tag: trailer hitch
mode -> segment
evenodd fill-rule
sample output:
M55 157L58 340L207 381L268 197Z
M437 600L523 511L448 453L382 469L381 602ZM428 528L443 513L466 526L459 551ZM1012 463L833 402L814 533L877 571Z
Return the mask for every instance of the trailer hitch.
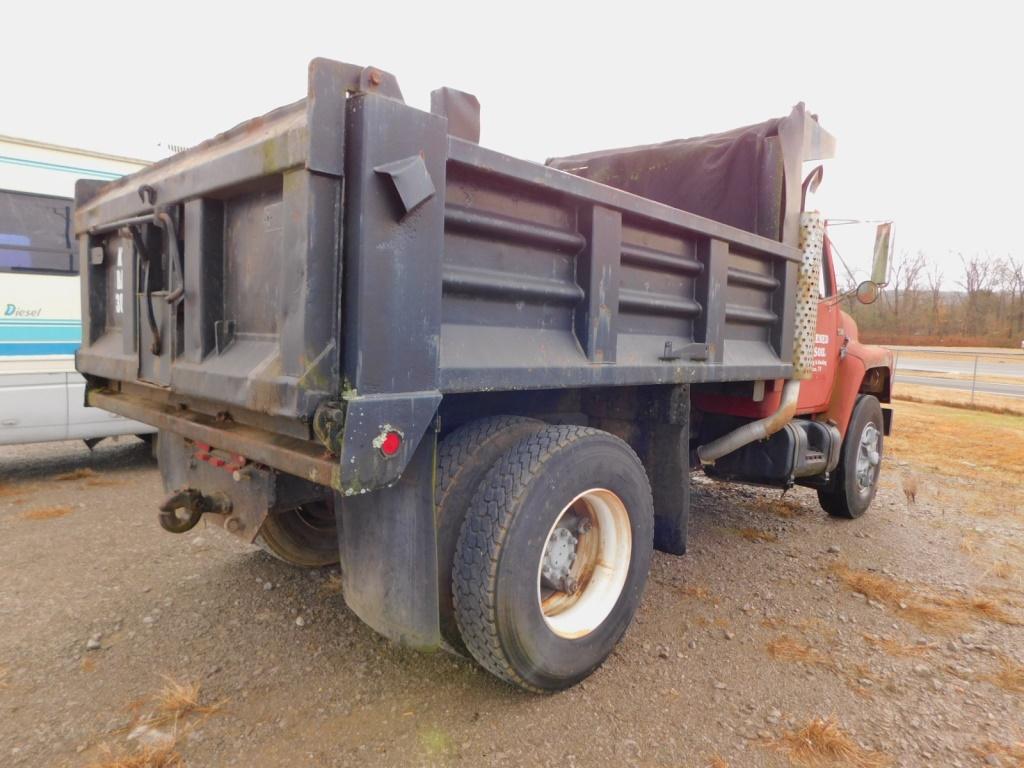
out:
M211 513L226 514L230 512L232 505L230 499L221 492L207 496L192 488L185 488L174 492L159 505L159 522L162 528L173 533L184 533L193 528L199 521L203 514Z

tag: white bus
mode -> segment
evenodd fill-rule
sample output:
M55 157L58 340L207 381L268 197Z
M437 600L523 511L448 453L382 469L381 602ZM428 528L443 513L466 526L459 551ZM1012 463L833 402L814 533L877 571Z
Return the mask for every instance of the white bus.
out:
M126 434L149 435L153 428L98 409L84 407L84 380L74 369L74 353L81 341L79 264L74 242L72 215L74 182L79 178L111 180L146 166L143 161L0 135L0 445L81 438L91 445L105 437Z

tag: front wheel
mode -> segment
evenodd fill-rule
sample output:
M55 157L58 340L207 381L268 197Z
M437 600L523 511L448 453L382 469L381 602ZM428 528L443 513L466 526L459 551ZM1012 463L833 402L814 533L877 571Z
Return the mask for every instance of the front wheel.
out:
M868 509L877 491L880 474L883 446L883 420L881 407L878 399L870 395L861 395L855 404L843 443L839 463L830 489L818 491L819 501L822 507L829 515L853 519L859 517Z
M517 686L537 692L565 689L584 679L604 661L631 623L640 601L653 551L653 505L649 482L640 461L626 443L608 433L576 426L551 426L521 440L500 457L475 492L459 536L453 578L454 605L461 636L470 653L488 671Z

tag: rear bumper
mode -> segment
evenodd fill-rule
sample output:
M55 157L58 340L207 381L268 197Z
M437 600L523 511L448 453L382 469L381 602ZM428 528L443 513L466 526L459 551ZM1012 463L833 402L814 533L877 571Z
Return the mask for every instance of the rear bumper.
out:
M243 455L250 461L260 463L319 484L335 488L340 488L339 462L319 444L273 433L229 420L223 421L192 411L183 411L171 405L159 404L133 394L90 390L86 394L88 405L99 407L177 434L196 442L224 448Z

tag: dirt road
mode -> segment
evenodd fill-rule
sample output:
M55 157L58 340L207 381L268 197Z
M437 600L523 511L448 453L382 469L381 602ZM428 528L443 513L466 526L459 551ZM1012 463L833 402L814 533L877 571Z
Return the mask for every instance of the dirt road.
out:
M209 526L179 537L161 531L154 518L161 483L144 446L132 440L101 445L92 453L71 443L0 449L0 766L103 766L119 754L148 754L144 767L179 754L187 766L523 766L800 766L800 746L846 753L842 766L1015 766L1024 764L1024 513L1024 419L900 402L879 500L865 518L854 522L828 519L805 489L786 494L696 481L690 553L681 559L658 554L637 622L608 663L584 684L564 694L542 697L519 693L483 673L465 659L407 652L379 638L344 608L336 571L295 571ZM152 699L176 681L178 698ZM915 503L908 503L903 486L917 486Z

